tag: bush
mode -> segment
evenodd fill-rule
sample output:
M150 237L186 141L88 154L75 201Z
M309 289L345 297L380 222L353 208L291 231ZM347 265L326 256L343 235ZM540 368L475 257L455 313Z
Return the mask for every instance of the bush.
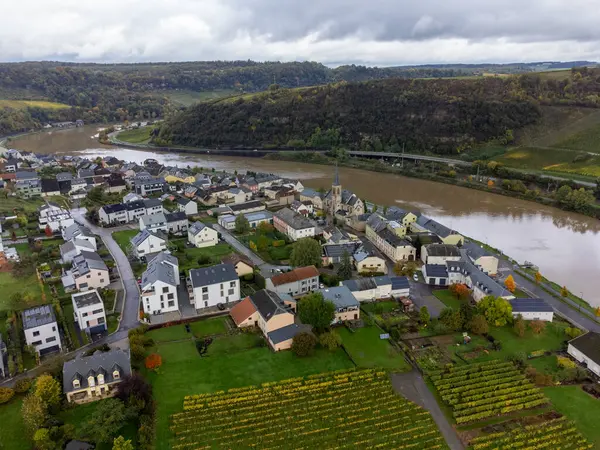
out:
M145 367L150 370L155 370L159 368L162 364L162 359L161 355L154 353L146 357L145 362Z
M322 283L329 287L339 286L339 278L335 275L325 274L321 274L321 279Z
M566 335L566 336L571 339L573 339L581 335L582 333L583 332L579 329L575 327L568 327L564 330Z
M249 282L254 280L254 275L252 272L251 274L247 274L243 276L243 278L244 280Z
M301 357L308 356L314 353L314 350L317 343L316 337L311 333L307 332L303 332L294 336L291 349L296 355Z
M138 344L131 344L130 347L130 354L132 359L137 362L142 361L145 357L145 350L143 346Z
M468 328L471 332L475 334L481 335L488 334L489 328L486 318L482 314L477 314L472 318L468 324Z
M538 320L534 320L529 323L529 325L531 329L534 334L541 334L544 330L546 325L545 322Z
M334 331L323 333L319 336L319 342L321 346L329 350L334 350L342 344L342 340L340 336Z
M525 367L527 359L526 353L522 352L517 352L517 353L510 355L506 356L506 360L511 362L521 369Z
M557 356L557 364L558 368L565 369L575 369L577 366L575 362L570 359L566 357Z
M128 331L128 337L131 338L132 336L141 335L145 334L148 330L149 326L144 324L136 328L132 329Z
M24 379L19 379L15 384L14 389L15 393L24 393L28 391L31 387L32 383L30 379L28 378L22 378Z
M15 391L14 390L10 388L0 387L0 404L2 404L6 403L12 399L15 393Z
M273 241L272 242L272 246L275 247L282 247L286 245L285 240L275 240Z

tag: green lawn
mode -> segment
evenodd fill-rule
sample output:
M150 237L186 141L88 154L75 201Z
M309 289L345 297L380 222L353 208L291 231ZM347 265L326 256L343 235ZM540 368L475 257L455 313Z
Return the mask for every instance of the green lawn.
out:
M530 298L531 296L522 290L518 288L517 287L513 293L513 295L517 298Z
M169 430L169 415L181 411L184 396L192 394L204 393L296 377L335 370L346 369L354 366L341 348L333 352L319 350L311 357L299 358L289 351L275 353L266 347L257 347L238 352L226 353L243 340L247 343L248 335L240 335L243 337L218 337L209 348L208 356L200 358L193 342L165 343L158 345L152 350L162 355L162 363L159 373L150 372L146 375L153 386L154 397L157 402L157 450L168 449L171 434Z
M585 392L578 386L566 386L548 387L543 389L545 395L550 399L556 410L575 422L578 428L587 439L594 444L594 449L600 449L600 429L597 420L600 415L600 400L596 399Z
M86 440L86 437L83 432L83 428L86 422L94 415L95 415L98 407L104 400L97 401L81 405L75 406L60 413L58 417L66 423L71 424L75 427L75 434L78 439L82 440ZM137 439L137 425L135 421L125 423L122 429L118 432L117 436L121 435L135 444ZM103 444L96 447L99 450L108 450L112 449L112 443L110 444Z
M115 137L119 140L135 144L145 144L149 142L150 138L150 133L154 127L153 126L144 127L128 130L123 131L118 133Z
M124 231L119 231L112 233L112 236L122 250L127 254L127 250L130 245L131 239L136 236L139 232L139 230L122 230Z
M382 301L380 302L375 302L361 303L361 309L366 312L374 314L379 314L389 312L399 308L398 302L394 301Z
M600 175L600 155L589 155L581 151L571 150L528 147L519 147L508 151L502 156L495 159L509 167L520 169L533 170L539 170L545 172L556 172L585 175L594 177Z
M21 450L31 448L32 443L26 435L21 413L22 397L15 397L7 404L0 405L0 447L3 450Z
M8 214L12 215L15 209L20 210L27 212L35 212L39 206L41 206L44 202L41 198L37 198L25 199L17 197L10 197L6 198L2 197L0 201L0 213L4 214Z
M459 310L461 305L467 303L463 300L457 299L455 295L451 293L447 288L443 290L434 290L433 295L438 299L448 308Z
M217 317L205 320L202 320L190 323L190 327L192 332L194 336L198 338L208 336L224 334L227 332L227 328L225 324L227 320L227 316L223 316L221 317Z
M20 279L14 278L10 272L0 272L0 291L2 294L0 297L0 310L6 309L4 300L8 298L15 293L27 293L32 295L35 300L34 303L27 305L23 305L23 308L33 306L41 301L41 291L36 276L32 275L24 279Z
M261 233L256 230L251 234L240 236L240 239L250 248L250 242L254 242L257 246L257 250L255 252L265 260L274 263L278 263L289 259L293 248L293 244L287 242L285 245L277 247L273 246L273 242L279 240L285 240L285 236L276 231L268 233ZM258 248L259 241L261 243L263 236L265 248Z
M552 375L558 372L557 358L554 354L549 356L544 356L528 360L528 365L545 374Z
M212 247L198 248L186 248L183 250L178 250L172 254L178 258L180 270L185 270L186 272L190 269L197 268L208 265L220 264L222 258L232 253L233 251L232 247L228 244L224 243L220 243ZM210 261L205 264L199 265L198 260L201 256L210 257Z
M335 331L342 337L344 347L358 366L368 368L379 367L396 371L406 371L410 370L410 366L404 358L403 354L398 351L386 340L379 339L383 332L379 327L372 326L358 329L354 332L350 332L347 328L340 328Z
M116 314L107 314L106 318L107 322L107 330L108 334L110 334L116 331L118 327L119 323L119 320L118 313L114 313Z
M187 333L185 329L184 325L174 325L176 326L165 327L153 330L148 332L147 335L154 339L154 341L158 343L163 342L174 341L178 340L189 339L192 337L191 333Z
M80 343L77 337L77 333L75 328L74 315L74 310L72 302L66 303L62 307L65 318L70 336L74 346L77 348L80 347ZM82 336L84 346L87 343L84 336Z

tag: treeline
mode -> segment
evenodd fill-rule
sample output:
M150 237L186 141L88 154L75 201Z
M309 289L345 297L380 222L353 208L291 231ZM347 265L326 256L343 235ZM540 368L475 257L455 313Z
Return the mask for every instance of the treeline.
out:
M287 89L275 88L265 93L194 106L165 122L155 140L158 145L181 145L205 147L330 148L341 146L352 149L382 151L432 152L442 154L456 154L467 150L475 144L492 140L509 144L514 138L514 131L538 121L542 113L538 104L569 105L596 107L600 105L600 72L581 68L565 81L549 80L533 75L504 78L414 80L396 78L362 83L339 83L304 89Z

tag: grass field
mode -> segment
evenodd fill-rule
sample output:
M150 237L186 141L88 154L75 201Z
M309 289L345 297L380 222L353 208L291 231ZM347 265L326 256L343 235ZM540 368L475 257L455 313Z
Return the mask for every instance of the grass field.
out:
M585 392L578 386L558 386L556 387L548 387L543 389L545 395L550 399L556 410L575 422L577 427L588 440L594 444L594 449L600 449L600 428L596 419L600 416L600 400L596 399Z
M178 325L156 329L148 332L148 335L153 338L155 342L164 342L191 339L193 336L197 338L226 333L227 329L225 323L228 318L224 316L193 322L189 324L191 333L186 332L184 325Z
M465 304L466 302L462 300L455 298L457 297L447 289L443 290L434 290L433 295L438 299L448 308L454 309L458 310L462 304Z
M378 302L361 303L361 309L368 312L375 314L379 314L392 311L399 308L398 302L394 301L382 301Z
M119 231L112 233L112 237L123 251L123 252L127 254L127 250L130 245L131 239L136 236L139 232L139 230L122 230L124 231Z
M24 279L17 279L9 272L0 272L0 291L2 294L0 297L0 310L6 309L5 308L3 300L8 298L15 293L30 293L36 301L41 301L41 291L36 276L32 275ZM28 306L35 306L32 304Z
M207 256L211 258L211 261L207 265L219 264L222 258L232 253L233 251L232 247L228 244L224 243L220 243L214 246L202 248L186 248L182 250L174 252L173 255L179 259L179 269L188 271L189 269L201 267L197 260L202 256Z
M172 102L182 106L189 106L196 103L210 101L231 96L237 94L238 91L231 89L220 89L222 90L204 91L199 92L190 90L179 90L157 91L155 95L163 96L169 98Z
M502 156L495 159L509 167L528 170L538 170L546 172L568 173L579 174L589 176L596 176L600 175L600 156L586 155L581 152L562 149L558 149L527 147L523 147L510 150ZM585 158L579 161L574 160L577 158Z
M55 109L66 109L72 107L66 104L47 101L27 100L0 100L0 108L4 107L16 109L25 109L30 107L34 108L49 109L57 110Z
M10 197L6 198L0 198L0 213L5 214L12 214L15 209L19 211L22 210L26 212L35 212L39 206L45 202L40 198L32 198L27 200L16 197Z
M115 136L119 140L135 144L147 144L151 139L150 132L154 128L150 126L148 127L144 127L122 131Z
M341 348L333 352L318 350L312 357L298 358L290 351L274 353L267 347L257 347L238 352L232 351L242 343L238 337L218 337L209 348L208 357L200 357L192 341L158 344L153 350L161 355L163 363L159 373L150 372L146 375L153 386L154 397L157 402L157 450L170 449L169 415L180 411L185 396L232 388L335 370L352 368L354 366Z
M27 437L24 428L21 412L22 398L24 398L20 396L14 398L7 404L0 405L0 434L0 447L4 450L21 450L31 448L32 443Z
M398 351L386 340L380 339L380 334L384 333L378 327L373 326L357 329L354 333L345 328L340 328L336 330L341 337L344 347L354 360L358 367L371 368L378 367L391 370L400 371L408 371L411 367L404 358L403 354Z

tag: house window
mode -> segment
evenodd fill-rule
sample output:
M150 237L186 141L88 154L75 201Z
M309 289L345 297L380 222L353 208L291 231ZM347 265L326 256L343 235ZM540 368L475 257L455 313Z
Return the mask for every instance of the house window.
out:
M230 282L230 287L235 287L236 283L237 282L234 281Z
M87 279L91 278L91 276L89 273L86 277Z
M206 307L208 307L208 303L206 300L204 303L205 308Z
M38 331L34 331L33 334L34 337L36 337L40 335L40 332Z
M96 310L92 311L92 314L98 314L103 312L103 310L101 309Z
M170 300L174 298L174 294L173 293L169 293L167 296L167 299Z
M73 387L77 389L80 388L80 381L76 379L77 380L73 380Z
M104 376L103 374L99 374L97 378L98 378L98 384L104 384Z
M88 315L87 311L86 313L85 311L83 314L82 312L82 317L87 317Z
M100 279L100 283L104 283L105 280L104 279Z
M115 370L113 373L113 377L116 381L116 379L120 379L120 374L118 370Z
M32 345L35 346L40 345L43 343L41 342L43 341L40 340L32 342L31 346Z
M175 305L174 300L172 300L168 302L168 307L174 307Z
M162 290L163 293L167 293L169 292L169 288L167 287L163 287Z
M94 387L95 385L95 380L93 376L89 376L91 377L88 377L88 384L90 387Z
M202 300L204 300L205 301L209 299L209 295L207 294L203 294L202 296Z
M56 337L55 336L51 336L53 337L46 338L46 343L52 342L56 341Z
M55 330L56 332L56 328L54 325L52 328L53 333Z
M208 287L203 287L202 289L202 293L207 293L208 291Z
M99 318L97 322L99 323L97 324L103 324L105 323L105 319L106 318L102 317L100 318Z
M80 286L81 289L89 287L88 286L88 284L86 283L81 283Z

